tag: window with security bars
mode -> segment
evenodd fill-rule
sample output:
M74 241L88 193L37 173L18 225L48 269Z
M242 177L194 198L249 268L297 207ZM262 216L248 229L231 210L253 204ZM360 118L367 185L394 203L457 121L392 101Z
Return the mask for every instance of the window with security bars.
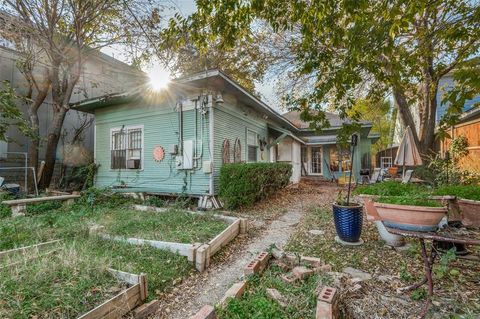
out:
M142 147L143 143L142 138L142 128L134 127L136 128L123 127L125 128L112 130L111 137L111 169L141 169L142 161Z
M257 134L255 132L248 130L247 133L247 156L248 162L257 162L257 158L258 140Z

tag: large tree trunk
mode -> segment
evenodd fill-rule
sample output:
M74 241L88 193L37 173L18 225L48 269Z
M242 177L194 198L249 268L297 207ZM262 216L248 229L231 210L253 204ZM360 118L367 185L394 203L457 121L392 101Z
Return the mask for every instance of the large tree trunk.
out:
M398 115L405 126L411 126L415 142L419 151L423 157L425 157L434 150L436 117L436 109L437 105L436 98L436 89L426 95L419 106L420 110L419 119L420 123L418 131L406 98L402 91L394 87L393 94L398 111Z
M59 141L64 120L68 109L63 107L60 107L57 109L54 108L54 115L50 130L47 139L47 144L45 158L45 167L40 184L42 188L46 188L50 186L51 181L54 171L56 160L57 147Z

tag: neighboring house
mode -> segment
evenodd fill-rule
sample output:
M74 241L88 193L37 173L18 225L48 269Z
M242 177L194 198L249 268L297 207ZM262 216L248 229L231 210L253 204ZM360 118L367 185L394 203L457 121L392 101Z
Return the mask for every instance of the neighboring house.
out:
M217 194L220 167L225 163L236 162L273 162L278 161L291 163L293 168L292 182L298 182L303 174L329 178L334 174L338 175L349 167L349 154L339 154L336 145L336 133L342 121L336 115L330 114L332 127L317 135L300 121L297 113L291 112L282 116L219 70L209 70L173 81L165 92L156 94L152 93L120 94L106 98L94 99L80 103L75 108L95 115L95 161L99 166L95 184L100 187L116 187L129 192L145 192L165 194L179 193L208 198ZM372 124L362 123L358 149L353 160L353 171L358 176L364 158L369 158L372 138L368 136Z
M146 75L138 70L103 53L97 52L91 55L85 63L81 77L72 95L71 102L77 102L87 98L106 95L115 92L122 92L137 89L146 82ZM27 87L27 82L17 67L20 53L14 50L12 45L3 39L0 43L0 87L2 81L8 80L15 89L19 95L25 95ZM4 162L1 166L24 166L22 156L11 154L15 152L25 153L28 149L28 140L15 127L11 127L6 134L13 142L0 142L0 157ZM61 163L63 145L71 142L74 131L93 116L70 109L66 116L63 127L65 133L59 142L57 158ZM49 95L38 111L40 124L40 135L46 137L53 115L51 105L52 99ZM85 149L93 152L93 124L85 129L82 142ZM41 142L40 160L44 159L45 143ZM19 105L20 109L26 114L26 105ZM0 171L0 176L10 175L5 171ZM16 172L10 172L18 175L22 171ZM7 151L9 154L7 164ZM19 180L23 180L23 174Z

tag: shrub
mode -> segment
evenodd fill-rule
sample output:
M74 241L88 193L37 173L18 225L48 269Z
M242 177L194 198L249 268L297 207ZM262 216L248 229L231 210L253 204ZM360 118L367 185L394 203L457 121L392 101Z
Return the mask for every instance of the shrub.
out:
M434 190L433 194L442 196L447 195L456 196L460 198L473 200L480 201L480 186L476 185L444 185Z
M373 195L388 196L392 196L413 195L427 192L427 188L423 186L417 185L410 183L403 183L395 181L384 181L384 182L367 185L358 187L354 190L354 194L364 194Z
M376 200L376 202L389 204L404 205L418 206L431 207L444 207L438 201L432 200L425 197L400 196L388 196L386 197L382 197Z
M292 168L290 164L284 163L236 163L223 165L220 171L220 190L219 194L224 202L226 208L231 209L250 206L254 203L272 194L278 190L288 185L290 177L292 173Z

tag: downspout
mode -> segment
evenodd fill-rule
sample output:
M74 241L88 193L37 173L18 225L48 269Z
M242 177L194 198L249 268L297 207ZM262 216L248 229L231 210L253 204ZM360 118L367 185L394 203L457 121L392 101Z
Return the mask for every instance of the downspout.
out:
M178 103L178 112L179 130L179 150L180 148L179 154L182 155L183 155L183 105L181 101L179 102Z
M209 185L210 195L213 196L215 192L214 191L214 176L215 172L214 157L214 109L213 100L211 96L208 96L210 104L209 117L209 146L210 152L211 172L210 176Z

